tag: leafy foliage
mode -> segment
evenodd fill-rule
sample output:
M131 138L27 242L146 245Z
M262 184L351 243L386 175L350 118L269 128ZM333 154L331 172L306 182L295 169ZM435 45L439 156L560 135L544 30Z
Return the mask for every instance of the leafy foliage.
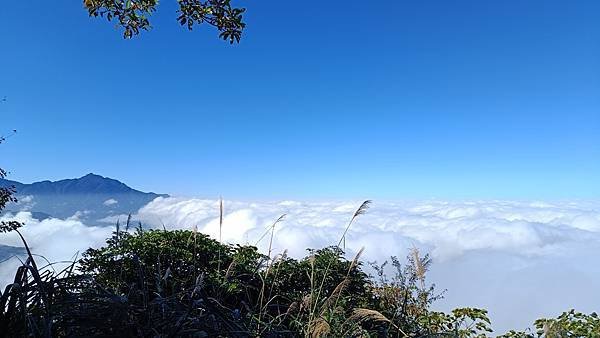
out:
M540 319L536 320L535 325L539 337L543 336L548 338L553 337L585 337L596 338L600 337L600 318L595 312L588 315L576 311L572 309L572 310L563 313L555 319Z
M580 313L572 309L564 312L556 318L550 319L542 318L535 321L535 326L536 330L535 334L528 331L516 331L512 330L498 338L558 338L577 337L596 338L600 337L600 319L596 312L589 314Z
M334 305L334 298L329 295L341 292L339 280L344 280L344 289L348 294L341 303L347 306L368 305L368 276L356 268L356 264L343 259L341 249L331 248L311 251L311 255L299 261L289 258L284 255L272 260L258 252L255 247L224 245L201 234L188 231L145 231L140 228L134 234L118 231L107 242L107 247L88 250L80 262L80 271L84 274L94 276L96 281L137 308L144 308L146 303L171 299L195 308L202 313L218 314L218 319L212 327L195 327L209 333L224 332L242 332L263 335L301 331L313 308L318 308L321 314ZM310 300L315 278L325 277L325 296L320 299ZM192 319L197 320L198 312L189 312L181 321L185 329L192 329ZM163 332L164 328L151 327L157 321L153 318L141 318L141 322L154 331ZM323 276L326 265L330 266L330 274Z
M14 186L4 187L0 186L0 212L2 212L8 203L13 202L17 202L17 198L13 195L16 191ZM0 233L13 231L21 227L23 225L19 222L15 221L0 221ZM7 173L4 169L0 168L0 179L4 179L7 175ZM0 136L0 144L4 142L7 139L3 136Z
M471 308L456 308L449 314L438 312L434 312L429 315L426 326L430 331L436 332L446 332L451 333L453 337L464 338L470 337L479 338L487 337L487 333L493 332L490 326L491 322L487 315L487 311L483 309Z
M412 333L418 336L437 332L439 328L431 329L431 322L429 308L431 304L442 297L442 293L436 293L434 285L426 285L426 273L432 261L427 254L421 258L416 250L407 257L407 264L402 265L397 257L391 257L391 268L396 271L390 280L385 273L388 262L379 265L371 263L375 271L378 282L378 287L374 288L374 307L380 309L385 316L392 319L399 327L404 327L404 331Z
M179 5L177 21L191 31L195 25L205 23L215 27L220 32L219 37L233 44L240 41L242 32L245 27L243 19L244 8L231 7L230 0L177 0ZM143 30L149 30L151 26L149 18L156 10L159 0L84 0L83 3L90 16L97 17L103 17L110 21L114 19L123 30L123 36L127 39L139 34Z

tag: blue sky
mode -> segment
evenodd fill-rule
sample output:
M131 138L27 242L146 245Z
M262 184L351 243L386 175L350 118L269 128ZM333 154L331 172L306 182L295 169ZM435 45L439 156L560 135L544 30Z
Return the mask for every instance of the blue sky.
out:
M0 95L8 98L0 107L0 127L4 133L18 128L18 134L0 147L1 165L12 172L11 178L23 181L76 177L92 172L116 178L136 188L176 194L238 198L521 198L600 198L600 1L386 1L382 2L346 1L236 1L247 8L247 29L240 45L232 46L217 39L213 28L204 26L188 33L175 22L175 0L163 0L152 20L153 30L126 42L111 23L88 18L79 1L58 2L47 8L30 1L8 1L0 12Z

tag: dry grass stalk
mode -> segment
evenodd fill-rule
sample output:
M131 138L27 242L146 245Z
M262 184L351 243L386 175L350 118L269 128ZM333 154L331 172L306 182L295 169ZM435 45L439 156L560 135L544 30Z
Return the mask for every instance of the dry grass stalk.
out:
M410 337L406 333L386 317L378 311L369 309L361 308L354 309L352 314L347 321L355 322L360 325L365 322L377 322L386 323L397 330L404 337Z
M127 218L126 223L125 232L128 232L130 224L132 218L132 214L130 213Z
M276 266L275 271L274 280L277 280L278 277L281 264L287 257L287 248L283 253L277 256L274 260L275 262L276 260ZM273 290L275 283L271 283L271 286L269 292L269 297L271 297L273 293ZM270 265L267 270L266 274L268 274L271 267Z
M310 286L310 295L308 295L308 298L303 299L303 305L305 305L306 306L304 307L309 309L309 323L312 318L313 313L312 308L312 299L314 298L315 284L315 266L316 258L314 254L311 254L308 259L311 266L311 271L309 276ZM305 304L304 300L308 300L308 303Z
M347 277L341 282L340 282L332 292L332 293L326 300L323 304L320 312L322 316L328 308L329 309L334 304L333 309L335 309L337 305L337 301L338 301L342 292L348 287L350 283L350 279Z
M413 257L415 266L415 271L417 278L421 281L421 285L424 289L424 285L426 269L420 257L420 253L418 248L417 247L413 247L412 252Z
M225 278L226 279L230 278L236 266L236 263L235 258L229 265L226 271Z
M542 329L544 337L548 337L549 331L550 331L547 323L546 321L543 325Z
M338 306L337 305L339 298L339 293L341 293L350 283L350 274L353 269L358 265L359 260L361 256L364 251L364 247L361 247L361 248L357 253L351 263L348 270L345 278L340 285L338 285L332 294L332 296L336 294L337 287L338 288L342 283L346 283L346 284L343 288L339 290L339 292L335 297L335 303L333 307L334 309ZM330 305L329 303L328 306Z
M542 328L543 332L543 337L546 338L552 338L556 337L558 338L559 336L556 331L556 330L553 329L554 323L550 323L547 321L545 322L544 323Z
M310 336L313 338L317 338L325 336L330 333L331 329L330 326L324 318L320 317L314 321L310 327Z
M163 276L161 279L164 281L166 281L171 275L172 274L171 269L172 268L168 267Z
M284 220L286 216L286 214L283 214L275 221L271 227L271 233L268 251L268 256L270 260L271 258L272 245L273 241L274 235L274 230L276 225Z
M311 295L305 295L302 300L301 307L301 309L310 308L310 307L312 303L312 299Z
M222 237L222 229L223 221L224 209L224 205L222 195L220 198L220 208L219 227L219 241L221 241Z
M313 268L315 263L316 258L314 254L312 254L308 257L309 263L310 263Z
M271 233L269 246L268 255L270 260L270 256L271 254L273 238L274 238L274 230L276 225L284 220L287 215L283 214L271 225L267 227L266 228L265 232L261 235L254 245L256 246L265 238L267 234Z
M261 281L260 302L260 308L261 310L259 314L259 322L261 321L262 315L264 308L269 304L264 304L265 290L265 282L264 278L268 276L272 267L274 260L271 259L272 246L274 235L274 230L276 225L280 222L284 220L286 214L283 214L272 224L271 229L271 233L268 251L268 261L267 266L264 277L260 273L259 276ZM271 293L272 289L269 292L269 298Z
M288 315L297 311L298 310L300 305L299 304L297 301L293 301L288 308L285 313L285 315Z
M350 227L358 216L365 214L369 208L372 201L370 200L365 200L361 205L354 213L337 245L338 250L343 241L345 241L345 237ZM323 278L317 291L316 297L317 301L319 299L324 286L325 281L332 263L331 259L328 263L324 272ZM314 312L316 312L317 308L317 302L315 302L314 307L311 311L310 317L312 317ZM312 293L312 287L311 289L311 295Z
M339 247L343 244L343 248L345 252L345 238L348 231L350 227L358 216L365 214L369 208L372 201L370 200L365 200L361 205L355 212L353 216L345 229L345 230L337 246Z
M348 277L350 273L358 264L359 260L363 253L365 248L363 247L361 247L361 248L357 253L352 261L347 273L347 275Z
M193 291L192 290L191 297L192 297L200 291L201 291L204 286L204 282L205 274L204 272L200 274L196 279Z
M194 246L195 246L197 242L197 238L198 230L197 225L194 225L192 228L192 233L188 239L187 243L185 244L189 246L192 240L193 237L194 241Z
M219 208L219 244L222 244L222 228L223 224L224 206L223 199L221 195L220 199ZM220 271L221 257L221 250L219 247L218 258L218 264L217 271Z
M271 264L267 266L265 273L266 277L270 272L272 269L274 265L275 267L275 272L277 275L278 269L278 268L281 264L287 257L287 248L284 252L273 257L272 261L271 259Z
M352 321L360 324L361 323L370 321L373 322L381 322L390 323L391 321L386 317L378 311L364 308L357 308L353 310L352 315L348 319L348 321Z

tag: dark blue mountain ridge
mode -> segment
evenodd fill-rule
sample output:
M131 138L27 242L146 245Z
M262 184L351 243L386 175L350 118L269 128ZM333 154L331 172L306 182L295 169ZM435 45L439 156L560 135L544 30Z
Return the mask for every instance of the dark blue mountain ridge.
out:
M90 173L79 178L54 181L44 181L28 184L4 179L0 179L0 186L14 186L17 192L16 196L21 202L7 206L7 212L15 212L24 210L29 211L34 215L46 215L42 218L54 217L59 218L66 218L76 215L81 220L90 225L98 225L106 217L116 215L134 213L148 203L158 197L169 197L165 194L158 194L151 192L143 192L136 190L117 180Z
M131 188L120 181L95 174L91 173L76 179L66 179L55 181L48 180L26 184L14 181L4 179L0 179L0 186L14 185L19 195L54 194L68 194L81 193L85 194L96 193L114 193L121 194L125 193L140 194L152 194L160 196L151 192L145 193Z

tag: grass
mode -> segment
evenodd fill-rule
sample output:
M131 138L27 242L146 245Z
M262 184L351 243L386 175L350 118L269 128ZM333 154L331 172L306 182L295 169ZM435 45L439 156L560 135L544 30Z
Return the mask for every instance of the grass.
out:
M361 205L355 212L352 217L345 229L337 245L338 250L343 241L344 245L344 251L345 249L345 239L348 231L351 226L357 217L361 215L365 214L369 207L372 202L369 200L365 200ZM319 299L323 290L323 287L331 266L331 260L328 264L321 282L316 292L316 299ZM314 307L311 307L311 311L309 319L309 326L311 326L311 322L315 319L316 309L318 304L319 303L315 302ZM312 290L310 294L313 294Z

